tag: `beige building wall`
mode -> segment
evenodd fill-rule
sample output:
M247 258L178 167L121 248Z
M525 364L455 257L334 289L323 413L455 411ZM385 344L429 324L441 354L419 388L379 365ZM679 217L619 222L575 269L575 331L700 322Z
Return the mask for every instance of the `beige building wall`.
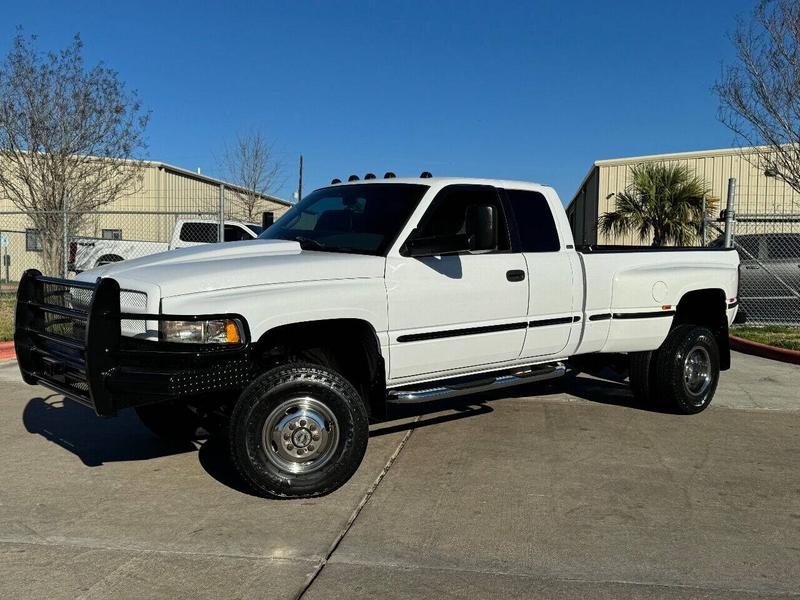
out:
M762 169L756 167L758 157L756 149L736 149L727 149L656 155L597 161L593 166L586 180L568 208L568 212L574 212L577 207L577 200L582 194L586 196L585 203L596 202L597 217L614 209L615 201L614 196L631 184L631 168L639 163L652 162L683 165L707 183L711 191L710 195L719 201L718 211L725 207L729 177L736 178L736 196L735 209L738 215L781 215L800 214L800 195L783 182L765 175ZM597 232L597 244L649 244L650 240L642 242L634 235L610 237ZM798 224L787 223L780 231L798 231ZM758 228L748 224L747 229L749 233L756 233ZM592 217L590 208L584 208L583 214ZM708 238L713 239L717 234L711 231ZM771 223L769 231L776 231L775 225ZM591 220L596 232L596 219ZM594 181L596 190L590 189Z

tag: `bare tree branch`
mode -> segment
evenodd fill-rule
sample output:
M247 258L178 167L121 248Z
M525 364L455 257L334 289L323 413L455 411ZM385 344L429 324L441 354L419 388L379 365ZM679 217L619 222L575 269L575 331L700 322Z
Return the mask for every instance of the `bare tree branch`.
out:
M128 93L116 72L101 63L88 70L84 65L82 40L76 34L71 45L57 53L42 54L33 47L35 37L27 39L19 31L0 69L0 191L32 219L42 238L44 269L56 274L62 261L63 215L59 214L66 206L68 211L67 234L76 232L81 222L81 211L88 211L136 192L141 184L144 166L132 160L136 152L144 148L144 132L150 115L142 109L135 93Z
M786 183L800 193L800 4L795 0L762 0L754 11L751 23L740 22L732 40L737 53L738 63L727 68L721 80L713 87L720 98L719 119L735 133L739 144L756 147L755 157L748 158L756 166Z
M239 186L243 189L234 191L237 201L247 221L253 221L269 201L267 197L275 193L283 184L283 164L275 155L273 147L261 132L255 132L238 135L234 143L224 148L222 164L226 179Z

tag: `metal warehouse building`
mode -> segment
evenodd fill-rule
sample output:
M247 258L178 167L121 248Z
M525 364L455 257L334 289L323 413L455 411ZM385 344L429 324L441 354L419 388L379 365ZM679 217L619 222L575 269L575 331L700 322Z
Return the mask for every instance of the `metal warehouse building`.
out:
M128 194L102 206L83 218L79 230L72 233L75 237L135 240L163 243L169 241L178 218L219 220L221 189L225 216L229 220L246 220L246 213L239 198L242 188L224 181L164 163L147 161L142 163L142 179L139 185ZM41 268L39 234L28 215L20 211L10 200L0 195L0 252L2 280L16 281L24 270L30 268ZM276 218L281 215L292 205L288 202L276 197L265 195L257 210L273 212ZM7 267L1 264L7 260L11 264ZM260 213L254 220L261 223Z
M689 170L704 180L711 191L710 196L718 200L724 209L729 177L736 178L735 209L749 233L766 232L798 232L800 228L797 218L800 213L800 195L783 182L769 176L751 163L757 163L757 151L753 148L732 148L726 149L655 155L597 161L593 164L576 194L566 209L577 244L638 244L643 243L631 235L613 238L601 235L597 229L598 218L603 214L614 209L614 196L631 184L631 168L639 163L656 162L687 165ZM716 236L711 232L710 239Z

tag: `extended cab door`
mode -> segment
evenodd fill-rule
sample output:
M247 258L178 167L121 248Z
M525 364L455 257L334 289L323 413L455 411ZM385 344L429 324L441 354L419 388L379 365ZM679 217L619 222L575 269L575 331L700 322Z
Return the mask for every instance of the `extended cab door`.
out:
M551 207L543 193L534 190L506 189L504 192L513 215L513 227L514 243L524 256L528 272L529 301L528 314L529 326L521 355L524 358L557 355L566 347L573 329L578 332L580 325L580 298L575 298L581 282L574 281L575 251L567 248L561 243Z
M503 205L495 187L480 185L450 185L439 191L415 230L418 237L452 236L466 231L466 221L470 206L489 204L498 212L498 244L496 250L417 258L391 253L387 258L386 278L390 345L389 379L406 378L499 363L518 358L523 344L527 323L528 293L526 265L522 254L511 252L508 224Z

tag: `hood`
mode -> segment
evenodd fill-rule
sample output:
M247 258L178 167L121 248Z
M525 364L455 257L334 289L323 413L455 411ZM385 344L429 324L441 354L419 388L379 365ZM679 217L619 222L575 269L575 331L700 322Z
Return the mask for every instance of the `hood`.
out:
M203 245L179 249L111 264L79 274L78 280L93 281L98 277L112 277L124 281L138 282L158 286L163 297L259 285L335 279L383 277L385 258L375 256L302 250L299 244L293 241L256 239L247 241Z

